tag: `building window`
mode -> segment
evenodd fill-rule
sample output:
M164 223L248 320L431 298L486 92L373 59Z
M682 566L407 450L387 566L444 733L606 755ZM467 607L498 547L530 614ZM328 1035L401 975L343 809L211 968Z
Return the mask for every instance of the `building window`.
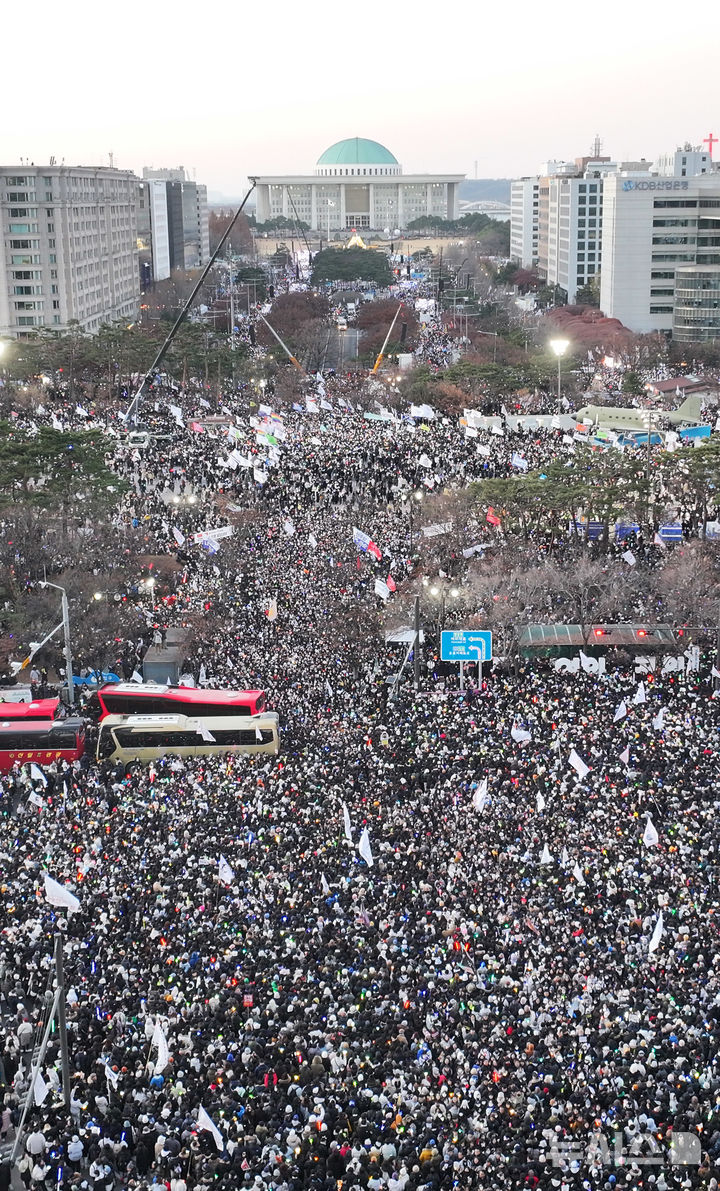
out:
M650 305L649 312L651 314L672 314L673 308L671 305L667 306Z

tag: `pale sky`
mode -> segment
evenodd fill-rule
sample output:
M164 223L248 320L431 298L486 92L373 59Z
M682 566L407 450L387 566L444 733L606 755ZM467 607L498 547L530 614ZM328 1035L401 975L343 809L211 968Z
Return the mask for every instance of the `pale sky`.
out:
M3 110L0 163L47 162L51 155L70 164L107 164L110 151L117 166L141 172L143 165L186 167L212 191L234 196L244 190L248 173L312 172L317 157L334 141L359 134L387 145L408 172L456 172L479 177L509 177L535 173L541 160L585 155L597 131L612 159L651 158L687 140L699 144L711 131L720 137L720 101L717 84L720 7L715 0L696 0L687 19L675 0L611 0L583 5L577 0L459 0L446 6L424 0L401 4L367 0L363 3L216 0L211 4L174 0L126 0L119 6L87 0L40 0L31 6L6 5L3 14Z

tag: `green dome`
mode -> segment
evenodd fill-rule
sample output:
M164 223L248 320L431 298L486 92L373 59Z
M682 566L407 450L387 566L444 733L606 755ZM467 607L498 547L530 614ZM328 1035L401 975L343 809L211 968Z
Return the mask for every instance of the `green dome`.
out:
M340 141L329 147L318 160L317 165L321 166L326 165L330 166L363 164L368 165L398 165L397 159L382 145L374 141L356 137Z

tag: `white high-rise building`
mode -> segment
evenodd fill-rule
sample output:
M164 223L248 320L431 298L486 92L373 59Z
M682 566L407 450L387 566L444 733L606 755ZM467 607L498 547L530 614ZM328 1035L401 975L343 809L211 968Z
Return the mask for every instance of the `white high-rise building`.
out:
M705 173L694 177L633 177L621 173L605 181L603 244L601 272L601 308L607 316L619 319L634 332L671 331L673 327L676 268L689 265L710 266L720 265L720 173Z
M143 276L143 283L166 279L174 269L187 270L203 267L209 259L209 220L206 187L188 179L183 167L168 169L147 168L143 168L143 181L140 185L140 224L143 247L141 254L141 270L146 274L148 265L152 265L152 276Z
M62 332L72 323L89 332L97 331L102 323L137 317L139 292L136 214L137 179L130 173L110 168L23 165L0 167L0 221L3 249L0 259L0 336L22 338L44 329Z
M510 258L525 268L532 268L537 264L538 252L538 194L539 180L536 176L511 181L511 225Z

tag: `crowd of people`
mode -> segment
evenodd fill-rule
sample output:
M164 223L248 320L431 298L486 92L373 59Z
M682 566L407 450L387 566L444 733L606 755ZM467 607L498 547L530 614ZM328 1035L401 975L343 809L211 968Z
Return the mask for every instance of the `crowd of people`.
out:
M0 1137L16 1154L0 1171L0 1186L146 1189L163 1183L172 1191L218 1188L425 1191L449 1188L718 1188L713 1174L720 1155L720 970L718 956L720 706L708 668L639 677L627 666L569 676L537 661L492 671L466 689L421 668L422 683L387 681L402 659L365 631L363 618L423 573L423 554L449 531L410 517L410 503L490 474L511 474L518 452L534 467L571 455L574 443L560 429L467 436L457 419L387 416L357 383L327 378L307 408L278 410L233 393L223 400L228 424L209 426L198 392L155 391L141 413L149 443L131 448L119 417L110 419L108 461L128 486L114 514L117 532L135 553L175 554L180 564L173 600L146 610L142 638L209 611L223 632L199 634L190 664L194 681L211 687L264 689L282 724L281 754L119 764L93 759L0 775L5 813L1 846L0 1010L6 1033L0 1068L4 1098ZM53 1030L32 1091L31 1071L54 992L53 938L63 934L70 1068L69 1107L65 1105L59 1032ZM442 557L443 577L462 574L463 546L492 541L497 528L469 508L461 542ZM93 419L48 396L43 413L19 414L18 424L54 419L74 428ZM79 899L75 912L45 900L46 874ZM128 670L140 664L141 645L120 649ZM441 333L431 325L425 333L435 353Z

